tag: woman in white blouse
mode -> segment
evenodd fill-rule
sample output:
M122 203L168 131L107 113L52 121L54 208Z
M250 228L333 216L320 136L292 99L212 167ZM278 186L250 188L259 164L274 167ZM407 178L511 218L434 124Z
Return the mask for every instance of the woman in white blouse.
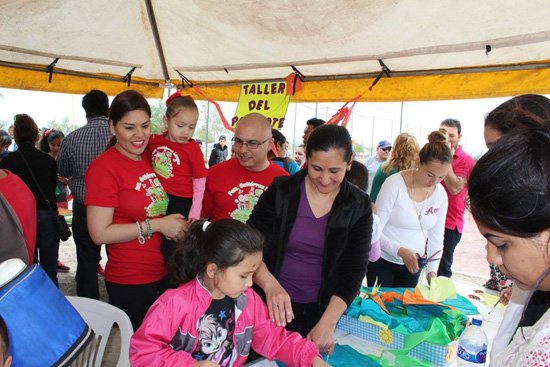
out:
M432 260L427 263L427 273L428 281L436 277L443 240L444 228L447 209L447 195L440 183L449 171L452 163L452 153L444 130L431 132L428 138L428 142L420 151L416 169L403 171L390 177L384 182L377 199L377 213L383 229L381 240L382 257L368 266L367 278L369 286L373 286L376 280L384 287L416 287L421 271L421 258Z

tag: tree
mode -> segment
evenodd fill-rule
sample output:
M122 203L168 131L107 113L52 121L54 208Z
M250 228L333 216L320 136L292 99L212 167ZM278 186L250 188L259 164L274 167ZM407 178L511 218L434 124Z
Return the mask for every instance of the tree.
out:
M157 104L151 104L151 116L152 134L161 134L163 130L163 118L166 112L166 106L164 100L158 100Z
M79 127L75 124L70 124L69 122L69 118L66 116L59 120L61 121L52 119L48 121L47 122L47 126L51 128L55 128L56 130L60 131L66 135L73 131L77 129Z
M353 146L352 144L353 150L354 152L360 154L364 153L366 149L363 145L354 141L353 142Z

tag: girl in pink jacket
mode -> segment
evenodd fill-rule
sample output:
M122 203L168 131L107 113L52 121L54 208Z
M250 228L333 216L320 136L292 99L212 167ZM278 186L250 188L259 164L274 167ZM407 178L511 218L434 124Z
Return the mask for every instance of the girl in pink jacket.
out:
M258 232L241 222L231 219L224 219L214 223L199 221L193 224L185 240L175 251L169 264L169 273L180 286L165 292L150 308L142 325L131 338L130 359L133 367L148 366L238 367L244 364L251 348L271 360L278 359L289 366L318 367L325 365L314 343L301 337L298 333L290 332L270 321L267 306L251 288L253 275L262 262L262 239Z

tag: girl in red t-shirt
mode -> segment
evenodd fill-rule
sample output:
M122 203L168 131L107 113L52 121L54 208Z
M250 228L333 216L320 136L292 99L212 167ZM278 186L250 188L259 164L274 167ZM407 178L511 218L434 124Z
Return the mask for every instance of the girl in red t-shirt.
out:
M201 211L207 173L202 152L197 142L192 138L196 127L199 116L198 108L194 100L189 96L181 96L180 92L176 92L166 100L167 110L163 120L166 131L163 135L152 135L147 146L146 152L151 160L153 168L168 195L169 199L167 214L179 213L187 218L190 224L199 219ZM168 263L174 243L163 236L161 244L161 249L166 263Z
M130 90L117 95L111 105L109 115L109 124L116 143L91 163L85 177L86 187L87 224L91 238L98 245L109 244L109 254L104 276L110 303L124 310L131 319L134 329L139 327L149 307L167 287L166 270L160 250L161 234L171 239L178 240L183 237L187 224L183 216L179 214L165 216L168 198L149 161L142 156L150 136L151 129L150 108L147 101L139 92Z

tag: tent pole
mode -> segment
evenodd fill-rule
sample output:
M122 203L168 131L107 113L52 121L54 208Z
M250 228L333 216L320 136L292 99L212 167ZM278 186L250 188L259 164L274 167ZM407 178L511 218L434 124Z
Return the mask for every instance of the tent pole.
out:
M158 53L163 74L165 80L169 85L170 81L170 77L168 71L161 41L156 20L151 0L145 0L146 5L150 23Z
M403 115L404 103L402 102L401 101L400 117L400 122L399 133L402 133Z
M298 103L295 103L295 112L294 125L293 142L293 152L297 151L296 150L296 135L297 117L297 109Z

